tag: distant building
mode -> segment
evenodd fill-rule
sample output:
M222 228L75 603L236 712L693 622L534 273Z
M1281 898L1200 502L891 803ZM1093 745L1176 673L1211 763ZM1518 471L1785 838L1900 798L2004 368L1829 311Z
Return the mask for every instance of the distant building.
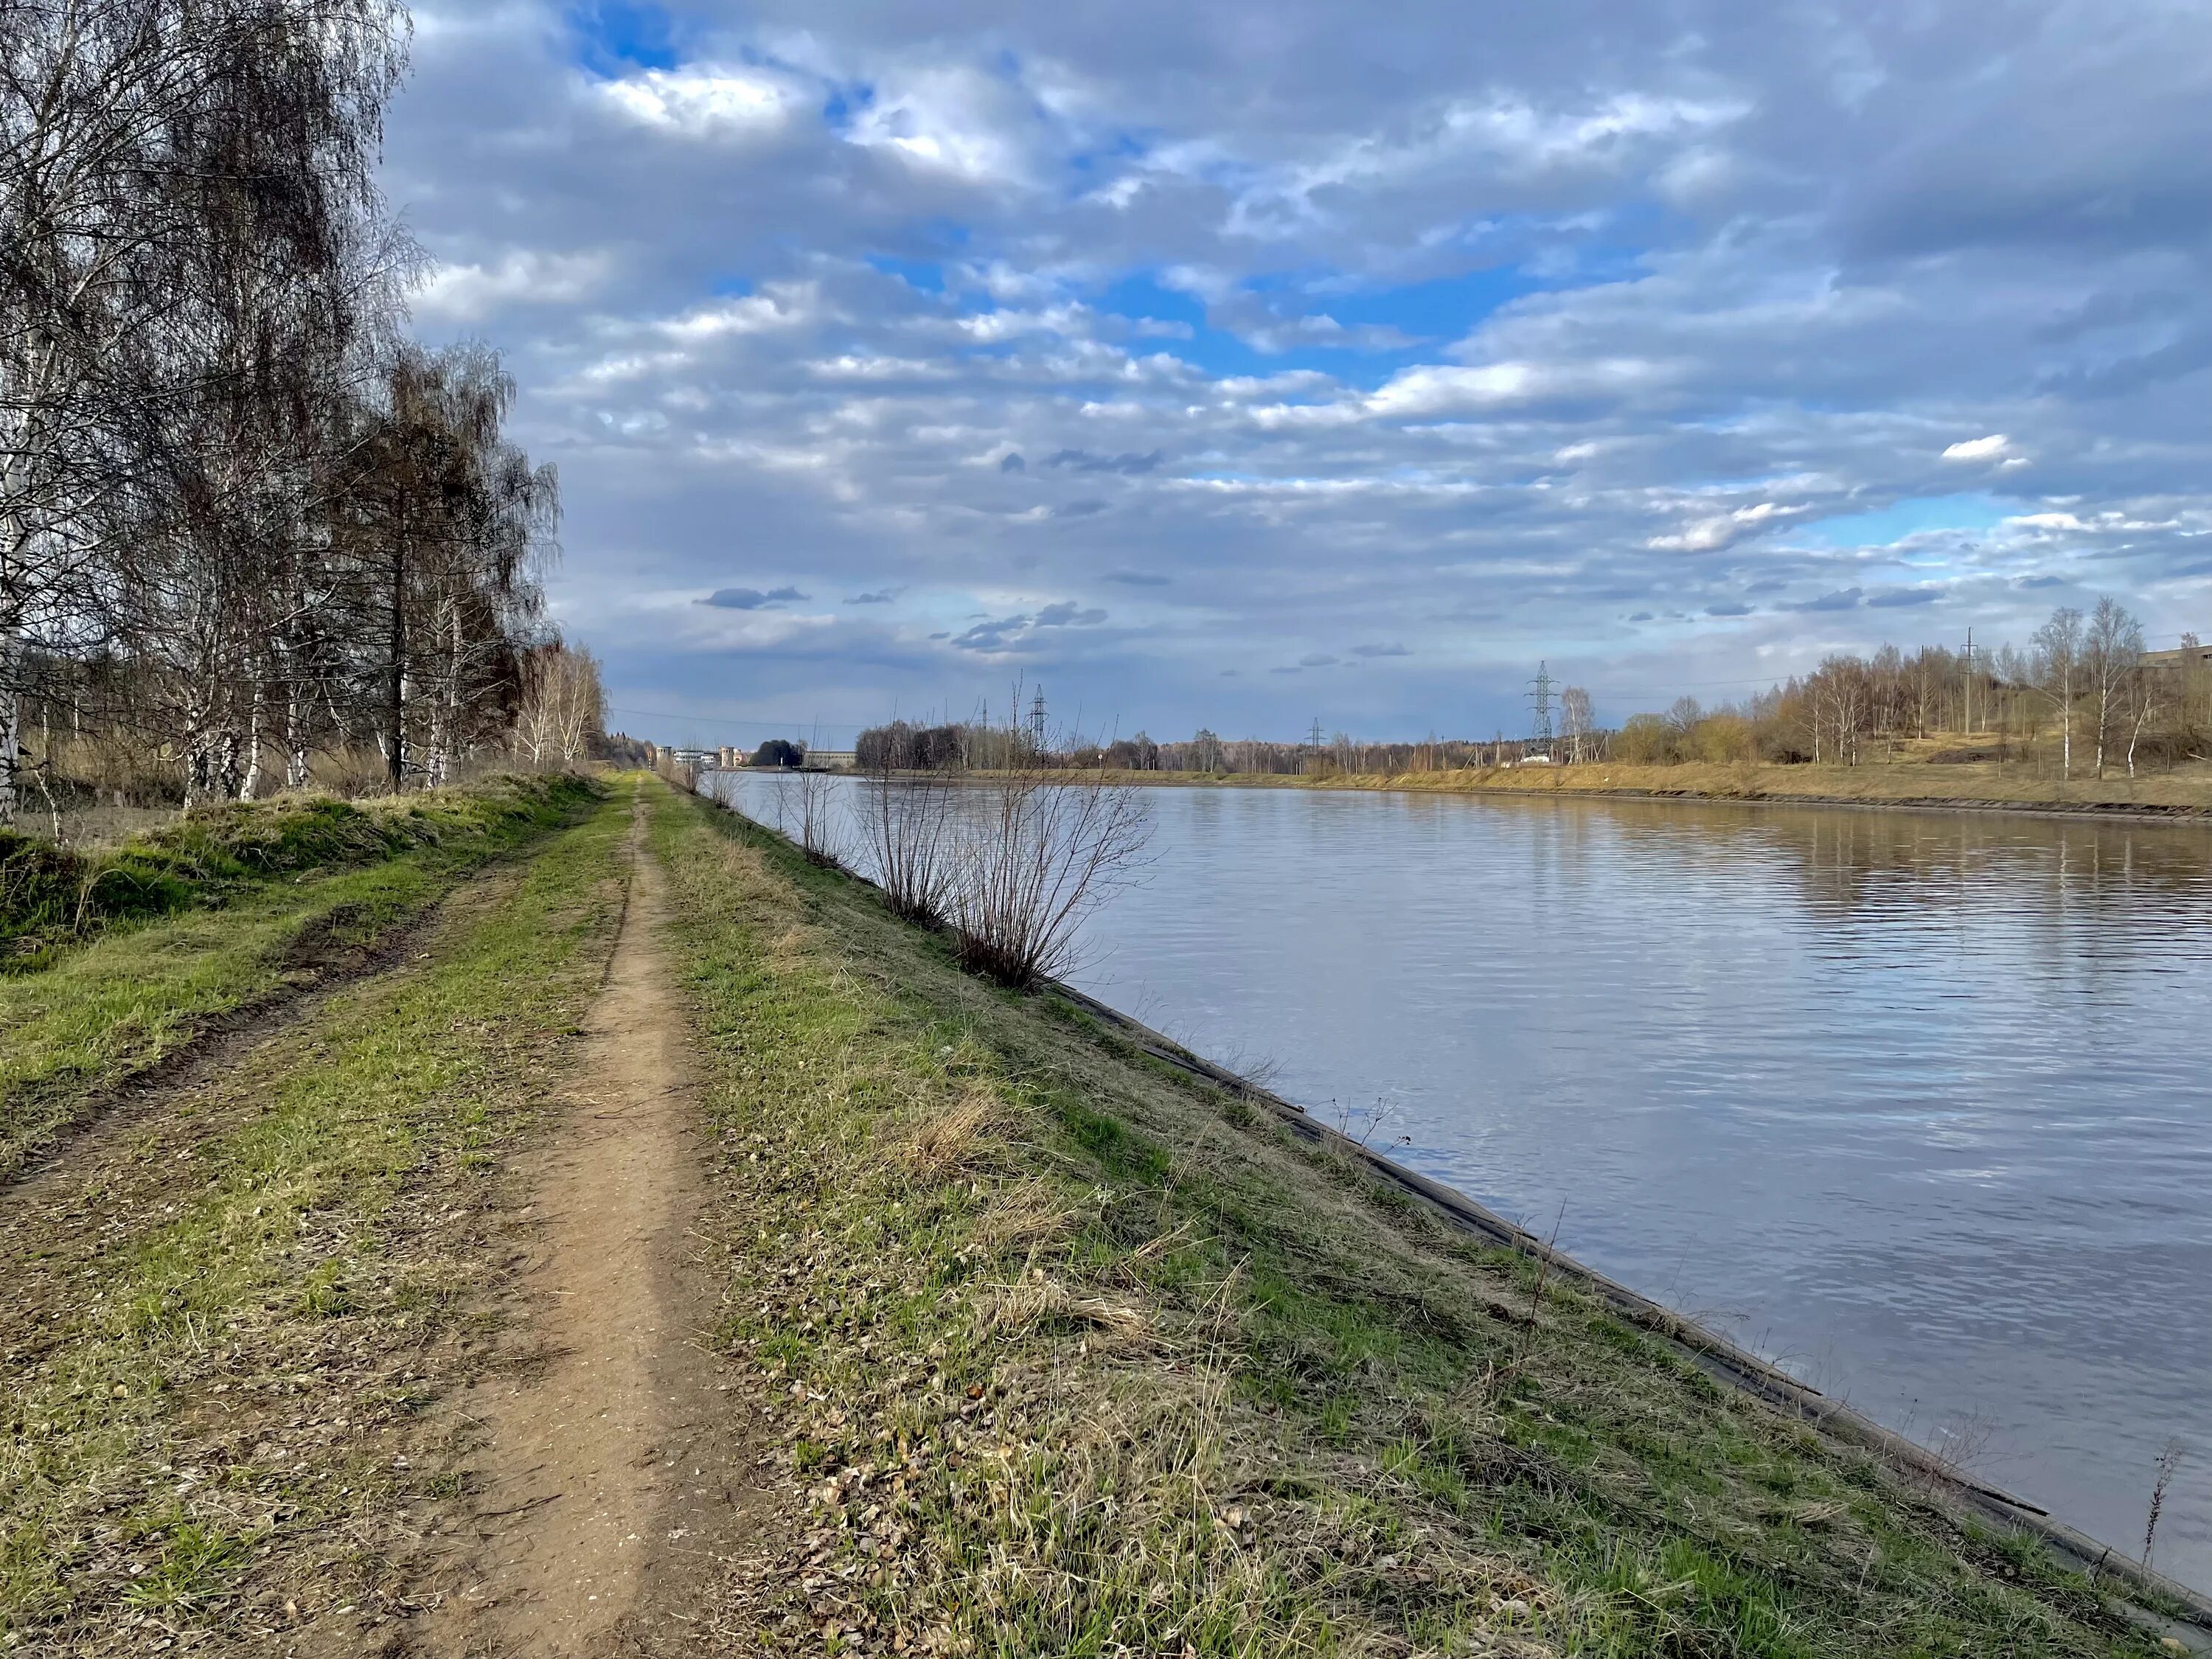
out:
M814 749L806 751L803 769L822 771L848 771L854 769L857 763L856 751Z
M2181 669L2196 664L2212 664L2212 647L2192 642L2173 649L2144 652L2140 661L2147 667Z

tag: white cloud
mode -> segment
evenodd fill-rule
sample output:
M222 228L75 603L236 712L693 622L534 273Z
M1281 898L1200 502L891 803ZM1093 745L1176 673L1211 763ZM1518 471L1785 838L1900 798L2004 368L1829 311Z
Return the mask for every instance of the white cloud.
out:
M598 291L609 272L610 262L603 253L561 254L517 249L490 264L463 263L438 265L416 289L410 301L416 313L443 320L472 322L508 307L572 303L589 297Z
M1942 459L1947 461L1964 463L1984 462L2006 457L2011 451L2010 439L2004 434L1994 434L1981 438L1955 442L1943 449Z
M701 66L668 70L652 69L623 78L596 83L596 93L607 105L635 123L690 137L770 132L781 126L799 106L798 89L763 72Z
M921 169L979 184L1008 185L1028 183L1031 169L1024 139L1033 121L1018 93L1002 80L963 65L939 64L907 71L877 87L874 99L852 119L844 136L855 146L884 150Z

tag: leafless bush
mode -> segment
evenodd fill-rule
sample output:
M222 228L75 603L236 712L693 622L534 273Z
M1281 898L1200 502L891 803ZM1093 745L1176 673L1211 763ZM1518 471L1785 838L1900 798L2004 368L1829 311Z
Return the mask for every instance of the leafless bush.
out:
M836 787L830 774L802 770L792 777L792 803L795 809L799 843L808 860L825 867L842 867L842 838L838 833L834 809Z
M890 908L905 919L934 926L946 918L959 869L959 842L952 784L941 775L898 776L884 763L862 788L854 801L854 817Z
M963 848L951 915L963 965L1007 985L1023 988L1068 972L1076 961L1076 936L1081 922L1115 889L1127 883L1143 858L1152 827L1141 791L1083 775L1016 774L975 790L963 827Z

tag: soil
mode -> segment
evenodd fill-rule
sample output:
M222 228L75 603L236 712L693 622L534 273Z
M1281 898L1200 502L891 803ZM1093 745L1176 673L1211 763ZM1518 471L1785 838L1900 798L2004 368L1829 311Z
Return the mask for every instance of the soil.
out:
M529 1259L518 1280L522 1316L511 1322L501 1360L460 1401L464 1420L482 1424L473 1490L475 1549L414 1650L449 1659L492 1655L565 1659L693 1651L706 1590L757 1530L769 1498L757 1473L768 1443L738 1378L706 1341L718 1309L698 1228L706 1200L704 1126L687 1051L688 1030L656 939L665 914L661 875L633 840L633 882L605 991L588 1019L573 1080L546 1144L518 1172L531 1192Z

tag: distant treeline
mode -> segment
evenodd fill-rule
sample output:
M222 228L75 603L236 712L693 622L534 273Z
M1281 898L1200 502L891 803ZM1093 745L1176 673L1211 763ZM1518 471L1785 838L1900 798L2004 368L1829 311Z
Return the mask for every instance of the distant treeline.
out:
M1858 764L1893 756L1899 743L1950 736L1958 741L1933 759L2046 758L2061 775L2168 766L2203 757L2212 738L2212 654L2190 635L2179 650L2146 653L2141 623L2110 598L2085 612L2062 607L2020 648L1921 647L1909 654L1890 644L1866 656L1832 653L1811 673L1715 709L1684 696L1663 713L1633 713L1616 728L1601 727L1589 692L1572 685L1562 690L1553 736L1362 743L1341 732L1299 742L1223 738L1203 727L1188 740L1158 742L1141 731L1130 738L1041 744L1025 730L978 722L918 726L901 721L862 732L855 747L860 769L933 771L1018 767L1277 775L1397 775L1522 764L1741 763Z
M1856 764L1891 757L1900 742L1948 736L1959 739L1953 749L1929 757L1962 761L2048 755L2061 775L2168 766L2202 756L2212 728L2212 661L2192 634L2175 650L2147 653L2140 622L2107 597L2087 612L2061 607L2036 631L2026 647L1960 649L1924 646L1909 655L1890 644L1867 656L1832 653L1811 673L1724 708L1708 711L1686 696L1663 714L1633 714L1604 744L1607 757L1632 763L1754 761Z

